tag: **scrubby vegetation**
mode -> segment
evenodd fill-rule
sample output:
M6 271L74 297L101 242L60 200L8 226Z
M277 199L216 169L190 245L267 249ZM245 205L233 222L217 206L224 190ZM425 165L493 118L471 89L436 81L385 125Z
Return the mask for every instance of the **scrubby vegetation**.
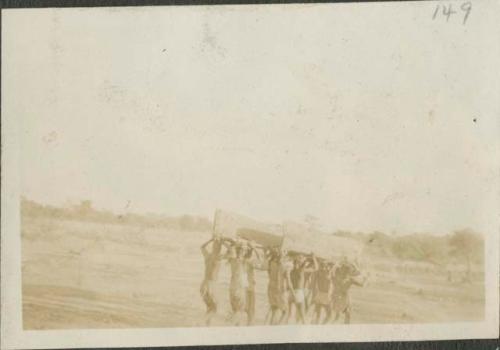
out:
M464 229L442 235L438 235L427 233L392 234L376 231L369 233L360 232L338 231L332 234L352 238L362 242L365 246L367 254L371 256L390 257L405 261L412 261L432 264L437 266L454 265L466 266L468 276L473 265L482 265L484 258L484 241L481 235L469 229ZM129 213L120 215L104 210L98 210L94 208L91 201L83 200L77 205L62 207L44 205L22 197L21 204L22 215L34 217L47 217L94 222L136 225L147 227L160 227L190 231L206 231L212 229L212 221L206 218L188 215L173 217L150 213L146 214ZM307 216L305 220L309 226L318 226L317 218Z
M427 233L418 233L395 235L389 235L382 232L362 233L356 233L344 231L335 232L334 234L346 237L350 237L365 243L368 254L372 256L389 256L401 260L405 260L429 263L435 265L441 266L450 264L467 266L467 274L470 274L471 265L482 265L484 260L484 241L482 236L470 229L464 229L442 235L434 235Z
M104 223L111 223L143 226L148 227L161 227L175 229L196 231L207 230L211 229L212 225L211 221L205 218L196 216L186 215L175 217L171 217L153 213L143 214L128 213L124 214L116 214L106 210L99 210L94 208L91 201L87 200L83 200L77 205L69 205L65 207L57 207L49 205L43 205L29 199L21 198L21 211L22 215L33 217L49 217L61 219L75 220Z
M149 214L131 214L123 215L95 209L90 201L58 208L22 199L21 217L23 317L23 329L149 328L198 326L205 309L198 290L204 274L204 260L199 248L211 235L211 220L191 216L171 217ZM483 241L481 236L468 229L442 235L415 233L406 235L402 234L339 232L333 234L351 237L365 244L365 253L358 262L368 277L364 288L352 288L353 322L359 324L402 323L428 323L484 320L485 300ZM228 325L224 315L229 311L228 284L230 280L230 267L223 263L216 289L217 297L220 302L220 311L213 323L218 326ZM256 270L256 324L263 324L268 307L267 296L268 272ZM319 226L317 219L304 220L315 228Z

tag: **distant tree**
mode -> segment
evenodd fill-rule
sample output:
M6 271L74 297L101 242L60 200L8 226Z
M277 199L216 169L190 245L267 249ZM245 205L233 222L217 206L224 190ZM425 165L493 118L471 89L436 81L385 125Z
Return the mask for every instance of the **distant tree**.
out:
M77 214L83 216L88 216L93 210L92 205L92 201L90 200L82 200L76 209Z
M416 242L412 237L408 236L402 236L404 237L399 237L392 242L391 249L392 253L398 258L404 260L422 260L422 255ZM384 246L389 243L387 243L382 245Z
M399 236L387 236L384 245L391 245L391 251L393 255L400 259L405 260L423 261L438 265L442 264L448 250L448 244L446 238L433 236L433 235L422 233L414 233L414 234Z
M440 264L442 259L442 255L446 253L445 249L446 249L445 243L442 239L428 235L419 235L418 247L421 259L428 262L436 264Z
M464 230L455 231L449 240L449 244L451 248L450 253L451 256L465 262L467 268L466 273L464 280L466 281L470 281L471 273L471 264L474 259L482 256L483 245L483 241L481 236L473 231L469 229L462 229Z
M334 232L333 231L333 235L343 237L351 237L355 235L354 233L348 231L342 230L338 230Z
M379 231L375 231L373 232L368 234L367 237L367 241L370 245L374 246L378 246L384 250L390 249L393 244L393 240L394 241L391 237L384 233Z

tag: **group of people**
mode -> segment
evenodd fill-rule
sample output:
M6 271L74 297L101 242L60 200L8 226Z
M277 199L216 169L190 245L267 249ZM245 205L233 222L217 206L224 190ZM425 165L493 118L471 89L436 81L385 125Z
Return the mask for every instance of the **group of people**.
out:
M200 292L207 309L205 324L210 325L213 317L218 312L218 303L215 290L221 263L226 260L230 266L231 274L229 286L229 297L231 308L231 322L235 325L253 325L255 317L255 270L266 270L268 275L268 283L267 290L269 309L265 319L266 324L288 324L294 311L296 323L305 324L308 315L313 311L313 322L326 324L332 321L336 322L343 313L345 323L349 323L351 311L349 293L350 287L354 285L363 286L367 277L362 278L359 268L345 257L337 262L330 261L316 257L313 253L307 255L283 250L279 248L270 248L257 246L251 242L221 237L215 237L202 245L201 249L205 262L205 273Z

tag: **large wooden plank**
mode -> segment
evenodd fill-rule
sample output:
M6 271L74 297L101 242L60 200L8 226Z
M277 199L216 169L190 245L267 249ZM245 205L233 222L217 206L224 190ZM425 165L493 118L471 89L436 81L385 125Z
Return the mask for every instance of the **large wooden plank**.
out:
M350 259L358 259L362 254L363 246L355 240L350 238L337 236L317 231L312 231L302 224L291 222L286 222L283 224L284 238L282 247L290 252L294 252L308 254L312 252L317 256L325 259L338 260L345 256Z
M242 215L218 209L215 214L213 234L216 236L235 239L240 238L253 241L262 246L278 246L282 245L283 235L282 225L261 222Z

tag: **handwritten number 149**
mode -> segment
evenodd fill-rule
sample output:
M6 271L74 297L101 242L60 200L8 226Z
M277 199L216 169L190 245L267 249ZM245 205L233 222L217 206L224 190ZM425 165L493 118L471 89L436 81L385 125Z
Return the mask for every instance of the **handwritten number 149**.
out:
M454 9L451 3L447 5L443 4L438 4L436 7L432 18L435 19L441 16L445 17L448 22L450 18L454 14L462 13L463 17L463 24L465 24L468 18L472 8L472 2L466 2L461 4L459 11Z

